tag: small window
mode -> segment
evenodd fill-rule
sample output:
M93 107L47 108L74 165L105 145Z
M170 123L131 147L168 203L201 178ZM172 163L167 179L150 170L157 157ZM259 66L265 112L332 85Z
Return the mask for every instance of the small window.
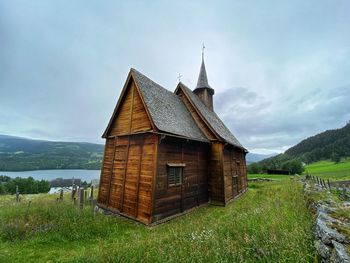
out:
M168 185L171 186L181 185L182 183L182 176L183 168L182 166L178 167L172 166L168 166Z

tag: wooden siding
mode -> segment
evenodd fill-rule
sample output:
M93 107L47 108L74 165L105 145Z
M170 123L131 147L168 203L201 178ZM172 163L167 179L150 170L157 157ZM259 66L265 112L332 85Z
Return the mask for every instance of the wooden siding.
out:
M224 188L223 163L223 144L220 142L214 142L211 144L211 148L209 164L209 190L210 202L214 204L225 204Z
M158 169L156 181L155 203L154 210L154 221L157 221L166 217L177 214L204 203L208 202L207 168L208 158L208 152L210 148L208 144L182 140L168 137L163 139L158 147ZM182 184L177 186L168 186L167 163L180 163L185 164L182 176Z
M103 169L110 173L110 176L104 177L105 172L102 172L100 187L101 195L99 196L98 203L103 205L112 210L136 219L146 224L151 223L152 199L152 192L155 170L155 164L158 136L151 134L140 134L138 135L132 135L116 137L115 144L106 143L106 152L113 152L108 155L114 157L107 159L112 161L104 163ZM104 178L109 178L108 181Z
M152 126L146 110L141 98L140 94L135 84L131 79L128 85L124 95L117 111L116 117L112 122L108 136L117 136L135 133L139 132L143 132L152 130Z
M192 116L198 126L204 134L209 140L213 140L218 138L217 137L211 130L208 126L203 120L202 118L195 109L194 107L181 89L179 89L177 93L180 98Z
M225 192L225 203L231 200L245 191L247 187L247 177L246 173L245 154L239 149L232 147L225 147L224 152L224 170Z
M99 189L98 198L98 203L99 203L106 206L108 202L108 195L110 178L111 174L111 170L113 159L114 142L115 142L114 138L110 138L106 140L106 141L103 160L101 170Z

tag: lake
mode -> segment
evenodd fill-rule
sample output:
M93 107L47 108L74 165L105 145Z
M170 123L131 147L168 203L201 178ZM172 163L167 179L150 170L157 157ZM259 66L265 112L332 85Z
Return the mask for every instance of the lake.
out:
M32 177L37 180L41 180L42 179L50 181L54 179L59 178L69 179L74 177L75 178L79 178L83 180L81 181L85 181L89 182L93 179L99 179L100 177L100 170L80 170L76 169L72 170L66 169L59 169L55 170L44 170L26 171L14 172L0 171L0 175L4 175L8 176L12 178L19 177L25 178Z

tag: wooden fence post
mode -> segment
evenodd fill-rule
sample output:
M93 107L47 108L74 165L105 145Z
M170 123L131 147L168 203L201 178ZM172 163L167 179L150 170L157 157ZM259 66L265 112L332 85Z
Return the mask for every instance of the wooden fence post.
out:
M71 199L74 200L76 193L76 187L74 184L72 187Z
M94 187L95 186L91 185L90 192L89 201L91 202L93 199L93 195Z
M84 197L85 193L84 188L80 188L79 191L79 208L82 209L83 209L84 201Z
M331 187L329 179L327 179L328 183L328 186L331 191Z
M60 193L59 200L62 201L63 201L63 189L60 189Z
M19 188L17 184L16 187L16 202L19 202Z

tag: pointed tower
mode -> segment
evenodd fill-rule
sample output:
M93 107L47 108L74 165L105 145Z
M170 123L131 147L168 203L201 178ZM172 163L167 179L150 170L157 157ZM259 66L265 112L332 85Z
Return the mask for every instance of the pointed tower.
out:
M207 75L204 62L204 47L203 45L202 54L202 62L198 79L197 85L193 92L197 95L206 106L212 111L213 111L213 101L214 89L212 89L208 83Z

